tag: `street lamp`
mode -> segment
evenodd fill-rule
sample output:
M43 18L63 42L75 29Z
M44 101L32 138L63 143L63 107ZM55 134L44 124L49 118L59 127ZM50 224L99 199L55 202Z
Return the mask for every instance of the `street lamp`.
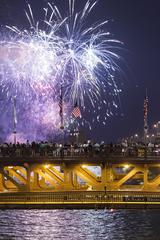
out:
M156 137L158 134L158 124L156 122L153 126Z

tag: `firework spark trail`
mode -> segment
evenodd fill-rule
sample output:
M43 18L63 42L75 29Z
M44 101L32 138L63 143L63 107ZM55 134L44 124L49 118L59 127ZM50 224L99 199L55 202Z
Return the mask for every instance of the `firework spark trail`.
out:
M102 105L108 105L105 97L110 91L113 96L118 94L119 90L114 80L114 72L120 71L118 63L120 58L115 49L121 47L122 42L112 39L109 32L104 29L109 20L97 23L87 27L87 20L97 3L97 1L87 1L83 9L77 12L76 9L75 0L69 0L68 14L64 17L56 5L48 3L46 8L44 8L44 18L41 23L34 18L34 14L30 5L28 3L28 9L25 13L29 23L29 29L20 30L17 26L5 26L10 32L10 37L0 42L0 85L2 90L10 100L16 94L20 99L20 103L24 105L30 105L34 98L40 102L56 102L59 97L59 91L61 82L63 82L63 86L65 90L64 95L64 101L68 104L72 105L76 102L85 109L86 102L89 100L93 107L98 107L98 110L102 109ZM106 117L112 113L107 110ZM113 101L113 106L117 105Z

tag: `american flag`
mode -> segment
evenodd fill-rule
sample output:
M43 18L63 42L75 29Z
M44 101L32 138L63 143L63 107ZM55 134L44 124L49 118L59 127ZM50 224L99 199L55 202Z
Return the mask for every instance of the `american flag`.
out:
M79 108L77 103L75 103L74 108L72 112L72 115L76 118L81 117L81 113L80 108Z

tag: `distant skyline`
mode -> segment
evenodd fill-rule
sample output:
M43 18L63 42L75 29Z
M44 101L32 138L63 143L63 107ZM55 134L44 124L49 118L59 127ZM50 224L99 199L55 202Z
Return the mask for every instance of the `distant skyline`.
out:
M137 132L143 131L143 105L146 87L148 91L149 107L148 115L149 127L160 119L160 63L159 59L160 53L160 49L159 45L160 41L160 25L159 27L160 17L159 13L160 5L158 0L151 1L145 0L127 1L129 0L100 0L94 15L92 12L91 22L96 21L100 18L101 20L106 19L110 20L109 27L111 32L115 38L123 42L124 42L124 50L120 53L126 62L126 68L123 66L126 76L123 80L122 92L120 95L120 101L121 103L116 115L109 118L106 126L98 125L93 126L94 131L89 135L99 140L113 141L133 134ZM22 26L26 24L24 20L22 8L23 10L26 5L25 0L17 0L16 3L11 0L0 0L0 25L11 24ZM46 1L38 0L28 1L32 4L34 9L40 9ZM64 0L54 0L56 4L64 6ZM85 0L77 1L79 5L86 2ZM37 17L39 14L39 10L37 10Z

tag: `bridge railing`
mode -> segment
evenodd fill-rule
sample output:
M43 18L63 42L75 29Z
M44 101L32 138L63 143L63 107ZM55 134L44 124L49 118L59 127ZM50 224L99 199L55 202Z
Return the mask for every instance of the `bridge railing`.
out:
M14 147L6 146L0 147L0 157L25 157L23 156L32 157L50 157L54 158L61 157L81 157L79 156L88 157L94 157L99 156L104 157L108 156L111 157L131 157L146 158L154 156L160 156L160 149L155 147L154 148L144 147L132 147L122 148L124 147L117 145L119 146L109 147L111 146L95 147L90 148L86 147L76 147L66 146L62 147L45 146L37 148L33 148L32 146L26 146L26 145L22 147Z

